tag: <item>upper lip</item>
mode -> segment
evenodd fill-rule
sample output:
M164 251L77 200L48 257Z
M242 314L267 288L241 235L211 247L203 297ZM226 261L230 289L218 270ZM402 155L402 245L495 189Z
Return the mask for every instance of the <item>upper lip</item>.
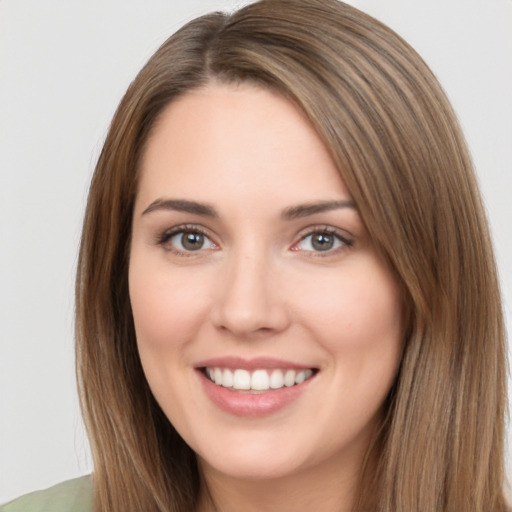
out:
M211 368L220 367L218 368L254 370L259 369L275 369L273 368L287 369L306 370L314 367L285 360L269 357L259 357L248 359L232 356L226 356L224 357L217 357L201 361L194 365L197 369L207 367Z

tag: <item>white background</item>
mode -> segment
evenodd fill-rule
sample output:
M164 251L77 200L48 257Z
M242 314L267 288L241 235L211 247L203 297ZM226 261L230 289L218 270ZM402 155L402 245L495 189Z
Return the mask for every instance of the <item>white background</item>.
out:
M129 82L158 45L186 21L203 13L237 6L247 2L223 0L0 0L0 503L13 497L91 471L90 459L77 405L73 364L73 282L81 221L88 183L112 114ZM511 327L512 281L512 0L351 0L352 4L384 21L412 43L438 75L458 113L475 161L492 226L506 305L507 323Z

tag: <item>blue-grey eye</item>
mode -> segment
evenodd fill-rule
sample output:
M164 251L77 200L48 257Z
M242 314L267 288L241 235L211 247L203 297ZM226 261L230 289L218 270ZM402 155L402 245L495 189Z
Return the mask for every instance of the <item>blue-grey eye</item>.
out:
M298 250L308 251L323 252L339 248L346 243L333 233L321 232L317 233L312 233L304 237L297 246Z
M179 250L184 251L197 251L203 249L209 249L215 247L212 241L208 237L201 233L196 231L180 231L169 238L169 243Z

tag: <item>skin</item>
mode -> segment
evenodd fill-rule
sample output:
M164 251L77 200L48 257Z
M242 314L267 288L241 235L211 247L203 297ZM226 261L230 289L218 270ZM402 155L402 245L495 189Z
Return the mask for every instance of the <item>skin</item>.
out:
M250 85L223 85L214 83L186 94L166 107L147 144L140 168L140 183L134 211L129 273L130 295L140 356L149 385L168 419L197 454L203 483L198 510L249 511L315 510L321 502L323 512L350 510L361 464L399 365L402 343L402 306L398 285L375 251L363 223L328 152L309 122L293 105L275 93ZM221 410L205 393L195 364L206 359L226 356L279 358L319 370L300 396L277 412L259 417L240 417ZM185 250L180 232L168 237L169 230L185 225L191 231L199 229L207 236L198 250ZM199 202L215 209L216 216L165 208L162 202L170 199ZM328 201L342 201L344 206L301 216L282 216L293 207ZM331 250L318 250L310 231L324 231L334 244Z

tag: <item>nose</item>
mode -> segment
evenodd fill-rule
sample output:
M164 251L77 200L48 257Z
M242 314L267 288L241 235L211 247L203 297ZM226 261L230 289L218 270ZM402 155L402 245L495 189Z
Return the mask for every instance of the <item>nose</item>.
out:
M224 331L240 339L246 339L279 333L285 330L290 322L286 298L281 296L276 269L267 258L250 255L246 255L238 257L234 257L227 263L223 273L219 275L219 286L217 290L215 305L212 310L213 321L217 329Z

